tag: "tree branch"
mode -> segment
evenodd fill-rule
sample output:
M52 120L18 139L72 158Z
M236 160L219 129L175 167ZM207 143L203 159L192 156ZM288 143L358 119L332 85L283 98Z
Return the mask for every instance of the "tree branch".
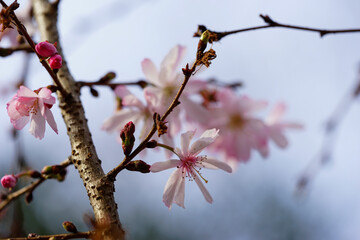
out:
M63 65L57 74L62 85L69 94L68 96L64 96L58 95L59 104L63 118L67 128L67 132L71 144L73 163L83 181L92 207L94 212L95 220L97 225L107 225L102 234L102 239L107 240L115 240L124 239L124 235L119 218L116 204L114 198L114 183L103 178L105 174L101 166L101 162L97 155L90 132L82 103L80 99L80 90L71 74L67 65L65 56L62 53L62 48L57 27L57 6L52 4L46 0L33 0L33 6L35 18L38 24L42 39L57 43L58 52L63 56Z
M1 200L0 205L0 212L9 204L13 201L20 197L22 195L26 193L30 193L32 192L41 184L47 179L43 177L41 177L27 186L24 187L18 190L7 195L6 194L6 198ZM72 163L71 161L71 157L69 157L69 158L63 161L59 166L66 167Z
M54 239L58 240L73 239L77 239L81 238L90 239L94 233L95 232L89 231L87 232L81 232L73 233L61 234L47 235L43 235L29 234L28 237L7 238L0 238L0 240L43 240Z
M320 34L320 38L328 34L354 33L360 32L360 29L338 29L334 30L322 29L305 27L285 24L282 24L277 22L272 19L267 15L260 15L260 16L264 21L267 25L263 25L249 28L245 28L231 31L218 32L207 29L204 25L199 25L198 28L197 32L194 33L194 37L200 37L203 32L207 30L210 32L210 36L209 41L210 43L214 42L219 41L224 37L228 36L229 35L235 34L243 32L252 31L261 29L274 28L278 27L279 28L284 28L298 30L306 31L315 32Z

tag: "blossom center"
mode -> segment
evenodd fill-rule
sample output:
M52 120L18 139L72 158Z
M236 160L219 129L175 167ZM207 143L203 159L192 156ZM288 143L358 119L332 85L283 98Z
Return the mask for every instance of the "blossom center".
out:
M244 125L246 120L245 121L244 117L238 114L233 114L235 115L231 115L229 119L228 124L227 124L230 129L242 129Z
M189 178L190 181L194 180L195 177L197 177L197 173L207 184L208 181L204 178L202 176L200 172L201 168L203 165L202 163L205 158L206 160L206 156L201 156L197 157L193 156L188 156L181 159L181 165L179 166L182 170L183 177L185 177Z

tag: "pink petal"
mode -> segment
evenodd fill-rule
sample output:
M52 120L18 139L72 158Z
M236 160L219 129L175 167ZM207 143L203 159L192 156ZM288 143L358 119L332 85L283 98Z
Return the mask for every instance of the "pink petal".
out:
M195 133L195 129L194 131L189 131L182 134L181 135L181 150L183 155L186 156L188 155L189 146L192 139Z
M35 92L24 86L20 86L19 90L17 92L18 97L31 98L37 98L38 96Z
M186 47L179 45L174 46L165 57L161 64L161 68L166 68L170 67L171 71L174 71L184 56L186 52Z
M41 140L44 136L45 130L45 119L41 114L37 113L32 115L31 116L30 123L30 127L29 131L32 135Z
M58 134L57 124L56 123L53 116L52 112L46 107L45 110L45 116L46 120L51 128L53 129L56 134Z
M279 103L275 105L275 106L271 111L266 119L266 122L269 124L273 124L278 122L282 117L283 116L286 109L286 107L284 103Z
M38 98L38 107L40 110L41 115L45 117L45 109L46 107L45 106L42 98Z
M192 144L189 151L189 154L195 156L199 153L206 147L215 141L215 140L218 136L218 134L219 130L217 130L214 128L215 129L211 129L204 132L199 139Z
M135 119L139 114L138 112L128 109L123 109L125 110L116 111L113 116L112 116L105 120L102 126L102 130L104 130L110 132L117 130L120 131L124 126L127 122L132 121L136 123Z
M52 93L50 89L44 87L44 88L41 89L38 94L38 97L42 99L44 103L51 105L55 104L56 100L54 96L51 96Z
M120 98L123 98L128 95L132 95L132 93L128 90L126 86L122 86L120 85L116 87L114 91L115 95Z
M210 194L205 187L202 182L197 175L194 175L193 177L195 181L200 189L207 202L212 203L213 201L213 200Z
M172 159L165 161L161 162L157 162L151 165L150 170L152 172L157 172L169 169L169 168L173 168L181 165L181 161L177 159Z
M180 102L181 102L181 108L182 106L185 111L187 121L195 122L205 127L205 129L208 123L209 123L209 119L211 119L210 114L211 116L210 111L206 109L201 105L187 98L183 97Z
M180 168L174 171L169 178L165 186L163 194L163 201L168 208L171 209L171 206L174 201L175 195L176 195L185 194L183 193L177 193L177 191L182 191L185 189L181 189L180 186L182 185L182 181L183 177L182 176L182 172Z
M179 183L175 193L174 202L179 206L185 208L184 204L185 192L185 179L183 176L180 180L180 183Z
M141 63L143 72L147 80L152 83L156 85L157 86L159 86L158 74L159 74L154 64L150 59L146 58Z
M249 160L250 156L251 145L250 144L249 139L245 136L241 135L236 137L237 142L233 144L236 144L235 148L237 149L237 153L238 161L245 161Z
M288 144L288 140L286 138L280 131L272 130L270 134L271 139L275 142L278 147L282 148L286 148Z
M232 173L232 168L226 163L225 162L210 158L205 158L203 161L203 163L207 163L207 164L215 166L215 167L223 170L229 173ZM209 168L205 164L204 167Z
M25 117L21 117L17 119L11 119L11 122L15 129L19 130L23 129L28 122L29 122L30 118L29 116L23 116Z

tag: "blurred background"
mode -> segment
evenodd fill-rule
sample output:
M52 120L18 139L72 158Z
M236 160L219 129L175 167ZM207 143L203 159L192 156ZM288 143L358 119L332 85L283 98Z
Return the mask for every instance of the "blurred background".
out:
M355 86L358 76L360 33L331 35L320 38L319 34L285 29L266 29L229 36L212 46L218 56L209 68L201 72L197 77L203 79L214 78L227 82L239 80L245 85L238 91L255 99L267 100L271 106L280 101L286 102L288 109L285 119L299 122L305 125L304 131L286 131L291 145L284 151L271 144L270 158L264 159L254 151L248 163L239 165L234 174L225 174L219 171L203 171L203 175L210 181L206 186L214 199L214 204L207 204L194 182L188 182L186 186L185 209L175 206L169 211L162 201L162 193L171 170L155 174L142 174L135 172L122 172L117 177L115 194L119 209L120 218L130 239L239 239L243 240L264 239L270 240L309 239L358 239L360 235L360 173L359 121L360 109L357 99L351 106L340 127L333 150L331 162L321 169L304 193L296 195L296 184L304 169L320 150L326 121L343 98ZM280 23L328 29L360 28L359 1L318 0L288 1L283 0L199 1L134 0L72 1L62 0L60 5L59 26L64 54L73 75L77 80L95 81L109 71L117 72L117 81L134 81L144 77L140 63L144 58L150 58L159 66L163 58L172 47L179 43L187 47L187 54L181 66L194 60L198 39L191 37L200 23L215 31L223 31L263 25L259 14L267 14ZM18 226L25 233L34 232L40 234L63 233L61 223L66 220L74 222L80 231L89 230L83 219L84 214L92 212L85 190L76 170L70 165L68 175L63 183L51 179L35 190L33 201L28 205L22 200L13 203L0 223L0 235L7 236L14 216ZM107 172L123 158L121 147L116 141L116 134L108 134L100 129L104 119L112 115L115 107L114 95L109 89L98 87L100 98L93 98L86 87L82 91L82 98L98 153ZM3 106L0 110L0 175L13 173L18 148L11 137L12 127L6 112L6 104L15 92L14 84L20 77L24 56L20 53L6 58L0 58L0 86L2 90L0 101ZM54 105L53 110L59 129L59 136L48 129L43 140L38 140L28 133L28 124L20 133L20 143L24 151L26 164L40 171L44 165L58 164L70 155L70 146L59 110ZM27 86L34 89L51 84L51 80L36 58L31 57ZM165 160L164 153L149 153L145 159L150 163ZM9 42L2 40L0 46L8 46Z

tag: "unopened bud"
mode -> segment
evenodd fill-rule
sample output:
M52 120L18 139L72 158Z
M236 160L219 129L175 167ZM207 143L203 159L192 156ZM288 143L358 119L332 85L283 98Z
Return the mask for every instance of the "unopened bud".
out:
M91 87L90 88L90 93L93 95L91 96L98 97L99 95L98 91Z
M198 60L201 59L202 56L207 46L208 40L209 42L210 32L207 30L203 32L201 36L198 44L197 57Z
M41 172L43 174L51 174L52 172L52 166L44 166Z
M125 168L130 171L137 171L143 173L149 173L150 171L150 167L152 167L145 162L141 160L136 160L128 163Z
M73 233L77 233L78 231L76 227L72 222L68 221L64 221L62 224L63 228L67 231Z
M153 148L157 147L157 141L156 140L152 140L146 143L146 148Z
M122 145L123 151L126 156L130 155L131 152L135 142L134 131L135 133L135 126L132 121L129 121L124 127L120 133L120 137L122 140Z
M25 196L25 200L27 204L31 203L32 199L33 201L33 196L32 192L27 192Z
M54 55L58 52L57 51L56 47L52 44L46 41L38 43L35 47L36 52L41 56L46 58Z
M107 83L114 79L116 77L116 73L114 72L109 72L100 79L99 80L98 82L101 83Z
M49 64L52 69L60 69L62 66L62 57L58 54L55 55L51 57L50 58L48 61Z
M4 188L12 188L16 186L17 181L17 177L13 175L5 175L3 178L2 176L1 183Z

